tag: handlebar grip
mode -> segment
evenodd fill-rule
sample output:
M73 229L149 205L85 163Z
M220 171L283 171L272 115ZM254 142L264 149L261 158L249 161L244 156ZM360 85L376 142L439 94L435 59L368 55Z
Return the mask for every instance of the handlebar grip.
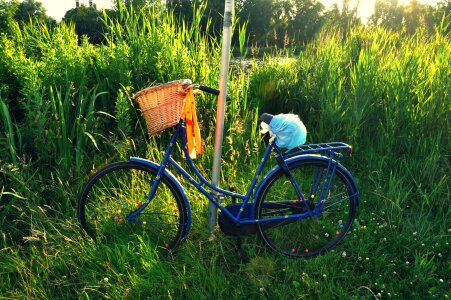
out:
M209 93L216 95L219 95L220 93L220 91L218 90L207 86L199 85L199 90Z

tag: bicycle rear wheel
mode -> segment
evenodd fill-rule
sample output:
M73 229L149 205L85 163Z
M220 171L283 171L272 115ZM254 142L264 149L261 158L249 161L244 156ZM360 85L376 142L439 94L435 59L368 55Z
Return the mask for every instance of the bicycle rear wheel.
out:
M186 232L188 218L185 204L179 190L163 175L155 195L148 205L134 221L127 221L127 216L146 202L154 179L158 170L145 165L132 162L118 162L106 166L91 177L84 187L78 202L78 218L82 228L94 239L105 242L122 243L141 241L153 245L158 249L175 250Z
M297 258L309 258L323 253L337 245L347 233L351 226L356 213L356 206L359 196L352 179L347 174L341 165L337 166L332 182L330 182L330 174L327 174L328 162L320 159L310 159L294 162L288 166L291 173L308 203L310 209L314 209L315 205L320 201L320 196L323 189L327 190L327 185L331 183L329 192L323 196L325 203L324 209L319 217L308 217L304 219L291 219L257 223L260 236L270 249L287 256ZM268 178L262 189L260 195L256 201L256 219L261 219L305 213L308 209L303 201L299 201L294 188L282 169Z

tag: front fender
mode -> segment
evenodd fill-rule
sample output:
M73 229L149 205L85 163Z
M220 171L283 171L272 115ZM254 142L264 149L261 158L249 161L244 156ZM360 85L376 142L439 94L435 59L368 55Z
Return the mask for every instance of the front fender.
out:
M185 192L182 185L181 184L173 174L169 171L165 169L163 177L164 175L179 191L182 196L185 206L187 210L187 226L185 235L182 240L185 240L189 232L191 224L191 210L189 202ZM159 169L160 165L152 161L146 159L135 157L130 157L130 161L146 165L157 170Z
M329 162L330 158L324 156L312 154L302 155L292 157L286 160L286 163L288 166L293 163L305 160L318 160L323 161L327 163ZM269 171L263 178L259 183L255 191L254 196L254 201L256 201L260 196L261 191L263 186L268 179L282 168L278 165L277 165ZM358 208L360 201L359 190L350 172L344 167L339 163L333 159L333 162L337 164L337 168L339 168L349 179L349 181L353 188L356 192L357 203L356 204Z

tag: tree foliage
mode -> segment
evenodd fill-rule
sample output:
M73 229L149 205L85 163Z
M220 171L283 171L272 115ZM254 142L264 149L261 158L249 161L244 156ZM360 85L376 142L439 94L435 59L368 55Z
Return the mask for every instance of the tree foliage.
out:
M88 7L81 5L82 6L67 11L63 19L67 23L71 22L74 23L76 32L80 37L86 35L91 43L97 44L101 42L105 31L105 27L101 20L102 12L97 10L95 7Z
M19 4L14 16L14 19L18 21L27 22L31 19L30 18L44 19L48 18L46 14L46 11L41 2L38 2L34 0L25 0Z
M14 18L15 13L18 7L19 3L17 0L9 1L4 0L0 0L0 33L4 33L8 32L10 23Z
M236 0L235 7L235 14L238 25L235 29L242 28L246 23L248 44L259 47L303 45L312 39L320 30L324 26L341 28L346 32L348 27L361 22L357 14L357 8L351 0L343 0L342 6L335 4L327 11L320 0ZM400 0L376 0L373 14L368 21L368 26L378 26L396 31L412 34L420 28L432 35L439 26L444 33L450 32L451 6L451 0L443 0L434 7L414 0L402 6ZM200 26L204 32L208 30L209 35L219 38L222 31L224 7L224 0L113 0L113 10L108 10L107 15L112 16L122 6L139 10L154 9L173 12L175 18L188 25L192 23L194 7L204 6L205 10ZM8 32L8 28L11 21L27 22L33 18L46 21L51 24L57 23L47 16L42 4L36 0L0 0L0 32ZM82 6L66 11L63 21L74 22L78 36L86 35L91 43L100 43L103 39L103 35L106 29L101 20L102 12L93 7ZM238 39L236 32L234 40Z
M413 34L419 27L431 34L435 32L435 27L442 23L444 27L444 32L449 32L450 27L451 9L451 0L447 0L438 3L436 7L425 4L423 4L417 0L411 0L407 5L400 5L398 0L377 0L375 4L375 9L373 14L370 18L369 23L372 26L378 26L397 31L403 31L409 34Z
M15 20L21 24L30 22L30 20L36 20L47 23L48 25L52 26L56 24L56 22L52 17L47 16L46 11L41 2L34 0L25 0L21 2L17 0L12 0L8 1L4 0L0 0L0 32L8 32L11 21Z

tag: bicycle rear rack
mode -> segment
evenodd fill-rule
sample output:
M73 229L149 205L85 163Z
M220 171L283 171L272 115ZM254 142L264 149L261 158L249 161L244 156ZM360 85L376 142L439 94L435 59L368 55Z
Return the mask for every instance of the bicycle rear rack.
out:
M308 154L318 154L330 157L332 157L339 154L339 152L344 152L349 155L352 155L352 146L345 143L339 142L328 142L330 143L311 144L307 144L298 146L287 152L283 153L283 158L286 159L299 155Z

